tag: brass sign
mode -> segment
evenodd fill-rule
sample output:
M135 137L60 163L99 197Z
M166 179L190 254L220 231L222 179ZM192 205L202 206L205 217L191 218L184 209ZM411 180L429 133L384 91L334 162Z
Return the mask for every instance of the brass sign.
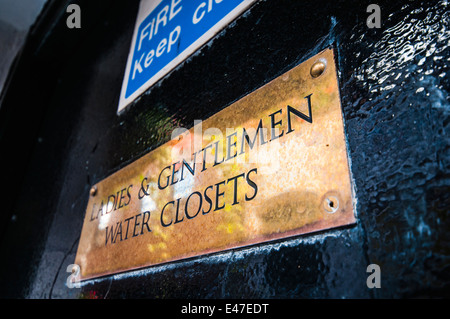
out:
M94 186L90 196L75 262L80 266L81 280L182 259L354 223L353 201L336 70L332 48L328 49L299 65L204 121L196 123L192 129L177 132L171 141L152 151Z

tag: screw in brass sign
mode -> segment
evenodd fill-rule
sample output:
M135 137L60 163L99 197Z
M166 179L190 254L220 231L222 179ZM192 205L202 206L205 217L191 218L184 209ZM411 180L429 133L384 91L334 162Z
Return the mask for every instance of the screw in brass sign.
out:
M323 230L355 223L352 188L333 50L328 49L302 63L204 121L199 121L189 130L179 130L173 139L93 186L90 195L75 261L80 267L82 280L260 243Z

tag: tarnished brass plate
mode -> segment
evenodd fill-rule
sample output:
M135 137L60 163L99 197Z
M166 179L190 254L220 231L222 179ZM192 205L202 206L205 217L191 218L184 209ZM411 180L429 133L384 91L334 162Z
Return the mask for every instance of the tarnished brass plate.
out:
M352 191L333 50L327 49L289 71L190 129L180 133L169 142L154 150L92 187L75 262L80 266L81 280L182 259L354 223Z

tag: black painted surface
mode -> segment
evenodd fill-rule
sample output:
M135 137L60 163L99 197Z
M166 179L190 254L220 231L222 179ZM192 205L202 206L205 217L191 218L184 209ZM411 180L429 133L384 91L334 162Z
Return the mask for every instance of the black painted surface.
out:
M52 3L50 12L32 36L2 104L1 115L2 126L1 145L8 153L5 169L17 173L7 184L8 201L1 210L5 228L2 239L1 294L7 297L58 298L100 297L115 298L366 298L450 297L450 266L449 209L450 205L449 80L449 43L448 8L443 1L406 2L378 1L382 11L381 29L368 29L366 7L370 2L328 1L266 1L259 2L208 44L135 102L124 114L117 116L116 110L139 1L80 1L83 19L81 31L66 29L64 14L49 14L65 8L65 3ZM89 282L80 289L69 289L65 286L67 265L73 263L89 194L90 186L167 141L176 126L191 127L195 119L205 119L330 45L335 46L346 132L357 199L357 224L353 226L188 260ZM381 267L381 289L368 289L366 267L374 262ZM19 136L26 126L27 135Z

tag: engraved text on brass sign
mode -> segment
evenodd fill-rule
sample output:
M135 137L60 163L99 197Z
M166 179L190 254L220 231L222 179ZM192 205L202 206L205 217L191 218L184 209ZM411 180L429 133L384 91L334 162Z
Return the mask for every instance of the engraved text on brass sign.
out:
M154 150L95 185L89 200L75 262L81 269L81 280L254 244L354 223L353 201L343 122L333 50L327 49L299 65L202 122L198 122L189 130L178 130L171 141Z

